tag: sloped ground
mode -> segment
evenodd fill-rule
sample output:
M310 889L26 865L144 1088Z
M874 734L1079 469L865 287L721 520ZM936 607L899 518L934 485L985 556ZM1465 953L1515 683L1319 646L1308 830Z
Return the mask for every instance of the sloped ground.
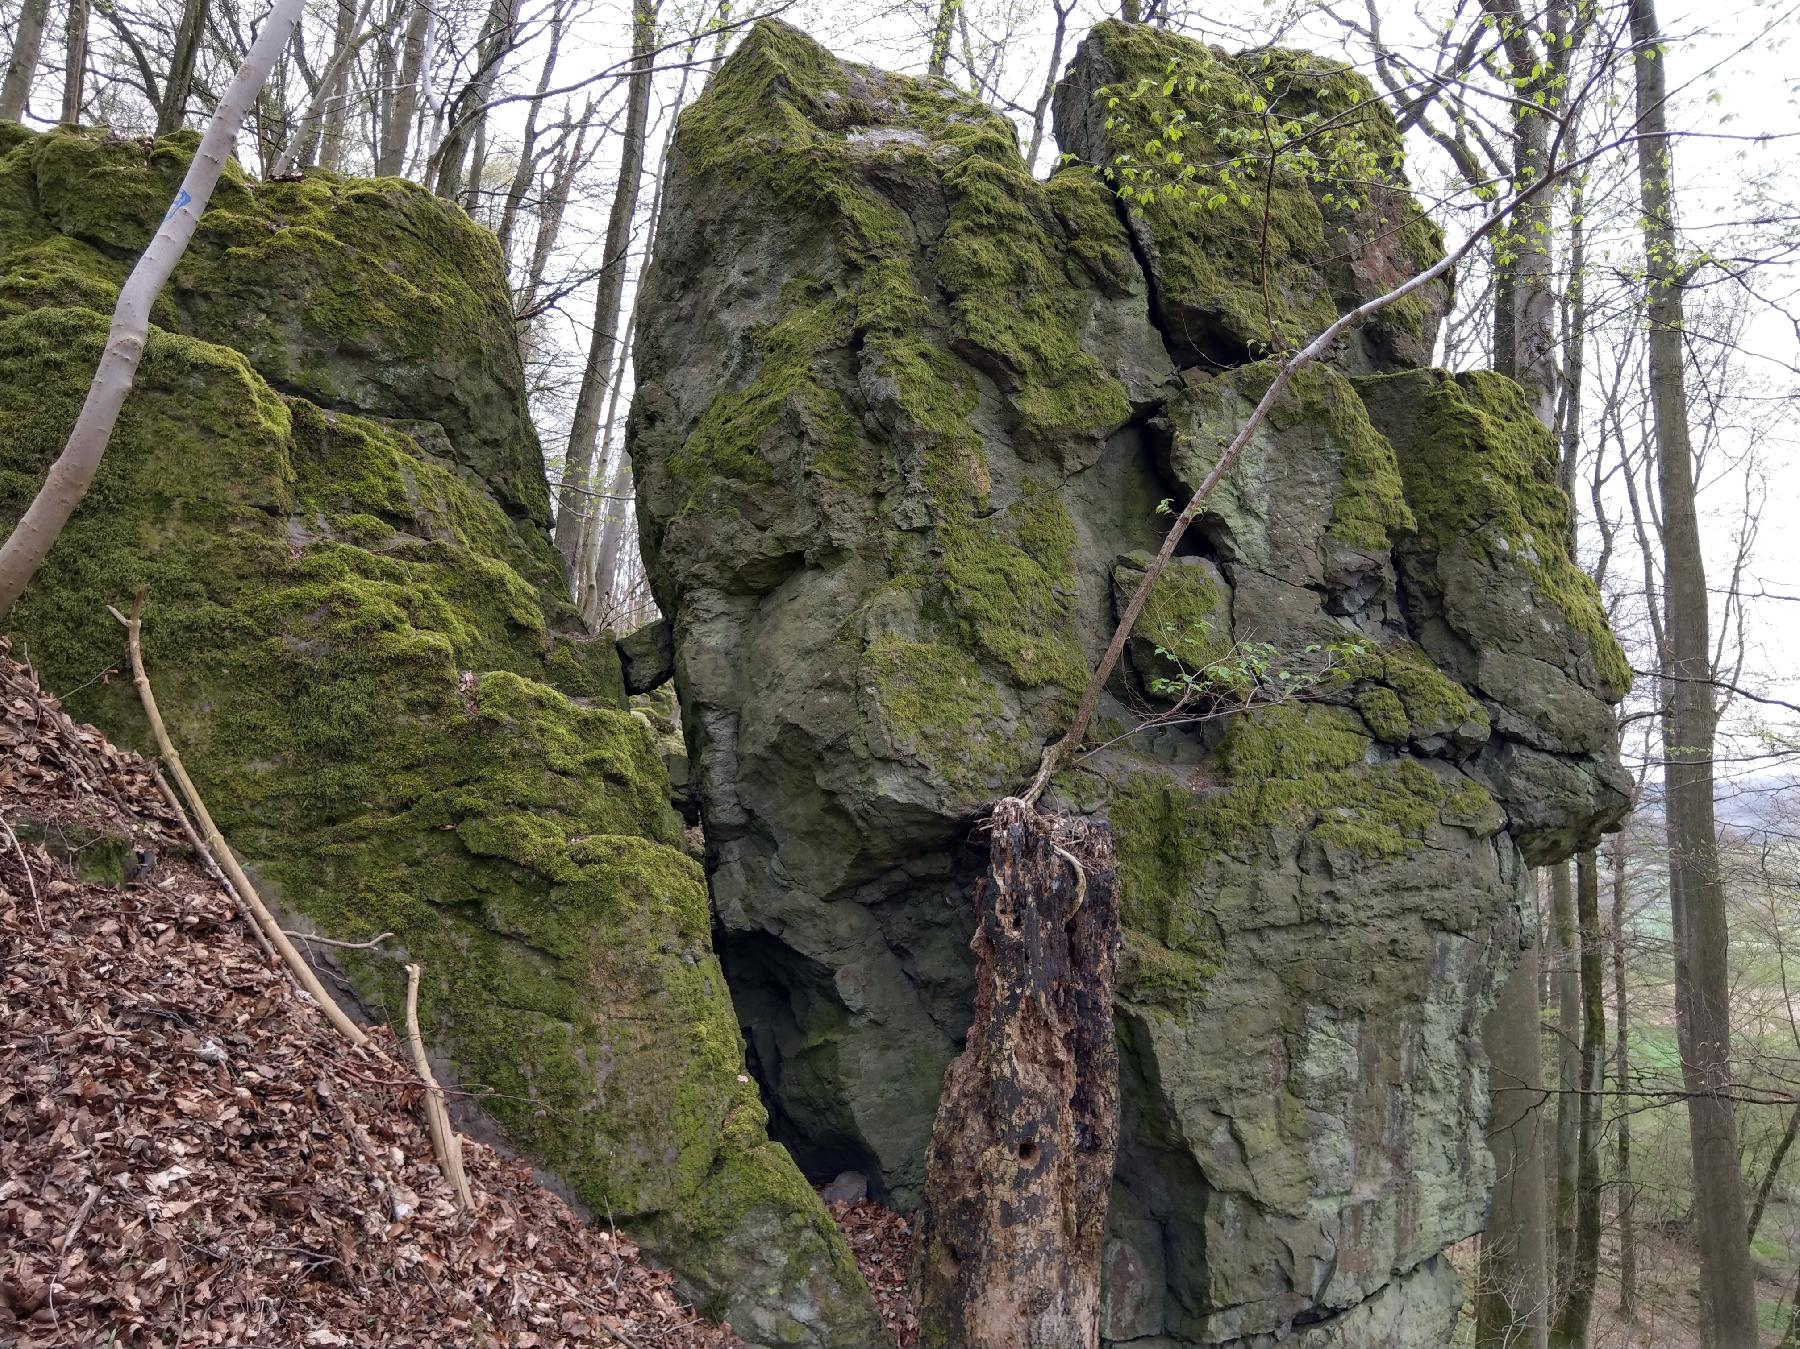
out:
M896 1349L913 1349L918 1343L920 1327L909 1277L913 1227L907 1218L867 1198L853 1202L829 1202L826 1206L846 1238L859 1269L871 1291Z
M227 894L191 855L144 762L65 716L0 640L0 969L0 1342L28 1345L440 1346L737 1345L729 1330L702 1324L677 1300L670 1275L643 1266L632 1243L588 1226L518 1163L468 1139L464 1156L477 1207L462 1220L437 1169L421 1112L422 1090L388 1030L357 1050L336 1036L256 944Z

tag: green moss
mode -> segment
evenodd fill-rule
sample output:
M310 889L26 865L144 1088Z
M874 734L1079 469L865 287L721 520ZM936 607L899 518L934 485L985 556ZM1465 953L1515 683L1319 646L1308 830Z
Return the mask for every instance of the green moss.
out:
M730 484L753 484L770 479L764 444L786 411L813 419L829 428L821 439L834 453L821 456L821 471L844 477L855 471L854 431L840 402L814 368L822 355L848 340L852 308L837 298L828 298L809 303L790 300L782 317L758 339L759 366L744 390L715 398L679 451L670 459L673 472L696 487L687 509L710 509Z
M1364 79L1343 65L1301 52L1261 49L1232 56L1162 29L1107 20L1091 32L1114 76L1089 115L1104 123L1109 160L1100 164L1152 241L1161 305L1177 339L1204 351L1220 336L1255 353L1291 348L1326 327L1351 303L1386 290L1442 256L1441 239L1404 190L1402 139L1391 115ZM1435 325L1438 297L1419 295L1376 321L1378 338L1403 330L1417 347Z
M1359 692L1354 699L1354 705L1372 734L1384 741L1396 745L1405 743L1410 729L1410 722L1399 696L1391 689L1378 687Z
M1631 669L1612 631L1595 585L1569 552L1569 503L1556 481L1557 452L1550 432L1537 420L1517 383L1492 372L1447 373L1429 370L1357 381L1358 390L1373 407L1394 412L1388 434L1397 451L1407 499L1427 543L1441 547L1459 543L1490 562L1505 558L1522 567L1541 596L1561 612L1572 630L1584 637L1598 678L1618 697L1631 687Z
M103 609L147 585L146 658L171 730L228 836L257 866L271 896L317 929L351 939L387 929L425 972L421 1011L433 1037L517 1145L566 1178L586 1203L635 1226L662 1258L704 1272L709 1244L727 1240L761 1202L795 1229L786 1236L839 1260L842 1246L787 1155L770 1143L711 940L704 876L680 851L656 735L622 707L613 645L566 635L574 623L547 539L398 430L274 394L237 352L153 328L136 382L91 492L13 617L48 687L70 691L69 710L141 745L145 734L127 683L95 677L120 662L118 628ZM66 436L105 336L106 318L91 309L41 309L0 321L0 512L21 507ZM404 980L395 958L347 954L360 993L376 1010L397 1008ZM611 703L578 705L553 683Z
M1026 440L1104 435L1130 415L1123 387L1078 348L1090 283L1066 265L1072 250L1083 268L1123 267L1123 234L1088 174L1048 187L1034 181L1020 160L1011 127L986 107L944 85L860 70L854 86L837 60L795 29L759 22L677 129L677 143L695 175L725 181L828 232L849 273L840 294L795 285L783 299L781 316L757 341L756 361L740 388L718 395L669 462L694 511L732 510L745 487L771 483L776 455L797 437L812 475L833 486L870 487L878 464L890 463L923 488L932 534L924 553L890 558L895 574L920 588L936 629L924 646L963 652L962 673L978 681L989 668L1026 688L1049 687L1071 697L1086 676L1073 622L1072 525L1045 487L1015 483L1016 503L998 515L989 512L990 471L972 418L987 380L1001 392ZM868 171L878 157L883 177L943 192L948 218L928 275L916 274L914 228ZM879 432L844 405L831 388L849 358L874 371ZM858 144L851 133L870 124L918 133L925 143ZM947 321L923 298L937 293L947 300ZM891 655L876 654L874 665L891 670Z
M981 789L1016 757L1017 749L998 724L1004 709L994 685L964 652L942 644L903 642L882 638L864 652L864 673L873 686L888 732L910 748L946 782L971 792Z
M1368 412L1351 381L1330 366L1315 364L1297 370L1271 410L1270 421L1276 428L1316 427L1337 458L1340 480L1328 532L1329 537L1379 555L1387 553L1394 539L1415 529L1394 448L1370 421ZM1279 370L1279 361L1266 360L1236 369L1225 377L1242 397L1253 405L1263 397Z
M1491 833L1493 801L1474 783L1452 787L1426 764L1408 757L1373 757L1371 740L1354 714L1336 706L1290 703L1249 709L1233 717L1217 753L1222 779L1215 790L1202 792L1147 775L1134 777L1115 793L1108 810L1118 852L1122 923L1171 951L1205 961L1217 957L1217 941L1209 922L1209 865L1217 857L1252 860L1293 845L1279 841L1310 837L1374 863L1398 859L1424 846L1430 830L1441 822Z
M1229 655L1233 647L1228 600L1208 571L1176 560L1160 574L1132 630L1140 648L1149 648L1149 673L1152 677L1175 678L1200 672ZM1150 560L1148 553L1130 556L1115 572L1115 582L1122 594L1129 595L1141 581ZM1158 650L1168 653L1168 658L1153 655ZM1134 661L1145 654L1140 650L1134 653Z
M367 182L317 172L289 182L251 182L230 162L153 317L159 327L238 350L268 380L325 406L365 406L386 415L440 420L458 458L476 470L508 509L547 523L548 493L519 368L510 358L516 340L500 255L492 235L422 188L396 179ZM188 132L150 143L94 131L61 129L12 144L0 160L0 316L60 305L109 312L130 258L142 251L176 192L199 140Z
M1459 684L1441 672L1422 649L1410 642L1384 645L1361 644L1336 650L1326 681L1327 689L1355 688L1353 701L1372 732L1391 743L1454 733L1465 739L1486 740L1491 724L1484 706Z

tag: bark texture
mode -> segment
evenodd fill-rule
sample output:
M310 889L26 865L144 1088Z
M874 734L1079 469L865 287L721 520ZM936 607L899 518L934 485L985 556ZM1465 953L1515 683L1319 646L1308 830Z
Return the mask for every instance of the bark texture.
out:
M1101 1298L1101 1255L1118 1135L1118 1067L1111 1008L1119 930L1111 834L1105 825L1040 812L1011 797L998 803L992 816L989 872L977 892L975 1016L965 1051L948 1070L929 1151L919 1251L923 1343L965 1349L1087 1349L1098 1344Z
M1663 645L1660 664L1665 800L1673 926L1676 940L1677 1016L1687 1029L1681 1040L1695 1193L1708 1197L1697 1209L1702 1301L1708 1310L1712 1344L1724 1347L1759 1343L1754 1279L1749 1257L1731 1078L1727 917L1715 835L1713 752L1718 714L1713 698L1705 558L1699 529L1685 390L1683 266L1678 257L1674 219L1673 150L1667 137L1665 72L1658 21L1651 0L1634 0L1630 13L1633 42L1639 47L1635 86L1649 325L1648 352L1664 554Z
M1537 948L1532 945L1505 983L1483 1029L1483 1043L1490 1060L1489 1080L1492 1103L1488 1140L1496 1168L1492 1203L1482 1239L1478 1293L1476 1343L1479 1349L1542 1349L1547 1343L1549 1290L1543 1137L1548 1127L1539 1042Z
M1581 1038L1578 1056L1579 1095L1574 1100L1578 1115L1575 1222L1565 1254L1558 1252L1567 1280L1559 1287L1559 1305L1550 1340L1559 1349L1585 1349L1589 1339L1602 1229L1602 1178L1600 1171L1601 1114L1599 1093L1604 1059L1605 1020L1603 956L1600 932L1597 855L1591 848L1578 855L1575 899L1579 926L1579 979L1581 1003Z
M18 120L23 116L28 100L31 83L40 56L43 33L48 17L48 0L25 0L19 14L13 47L8 59L4 80L0 85L0 119Z

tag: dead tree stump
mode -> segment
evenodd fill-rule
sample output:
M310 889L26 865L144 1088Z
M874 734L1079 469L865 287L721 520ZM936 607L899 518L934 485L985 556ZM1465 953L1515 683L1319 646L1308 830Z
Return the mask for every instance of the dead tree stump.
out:
M1118 1064L1111 1012L1119 934L1112 840L1105 824L1040 812L1024 801L1008 798L992 811L989 873L977 889L976 1002L965 1050L949 1069L934 1124L916 1254L922 1345L954 1349L1095 1349L1098 1343L1102 1246L1118 1136Z

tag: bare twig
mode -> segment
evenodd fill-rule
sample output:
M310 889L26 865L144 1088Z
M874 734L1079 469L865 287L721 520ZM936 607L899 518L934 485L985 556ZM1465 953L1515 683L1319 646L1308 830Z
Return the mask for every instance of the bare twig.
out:
M473 1202L463 1165L460 1137L451 1126L442 1090L432 1073L418 1026L417 1007L420 967L409 963L406 967L408 982L405 1010L408 1041L415 1068L426 1087L426 1118L434 1149L445 1178L454 1190L459 1208L466 1213L473 1210Z
M52 1324L56 1323L54 1296L57 1285L67 1271L71 1249L74 1241L93 1208L101 1191L101 1186L90 1183L83 1202L62 1239L59 1248L59 1259L56 1272L47 1285L47 1305L51 1314Z
M284 935L307 942L347 950L364 950L377 948L381 943L395 935L392 931L385 931L370 939L360 942L343 941L329 938L310 933L284 930Z
M127 649L133 680L161 755L181 790L216 861L251 912L258 925L306 993L313 998L328 1021L355 1046L365 1045L368 1036L347 1016L273 918L235 858L213 820L169 736L157 706L143 662L141 644L141 613L146 591L140 587L129 619L109 605L108 610L126 629Z
M23 868L40 932L47 932L39 895L28 859L14 831L4 816L0 814L0 824L17 855Z
M151 764L151 775L162 796L175 815L188 841L208 873L233 899L243 920L266 956L273 960L279 958L249 906L221 870L206 843L199 837L180 801L157 765Z

